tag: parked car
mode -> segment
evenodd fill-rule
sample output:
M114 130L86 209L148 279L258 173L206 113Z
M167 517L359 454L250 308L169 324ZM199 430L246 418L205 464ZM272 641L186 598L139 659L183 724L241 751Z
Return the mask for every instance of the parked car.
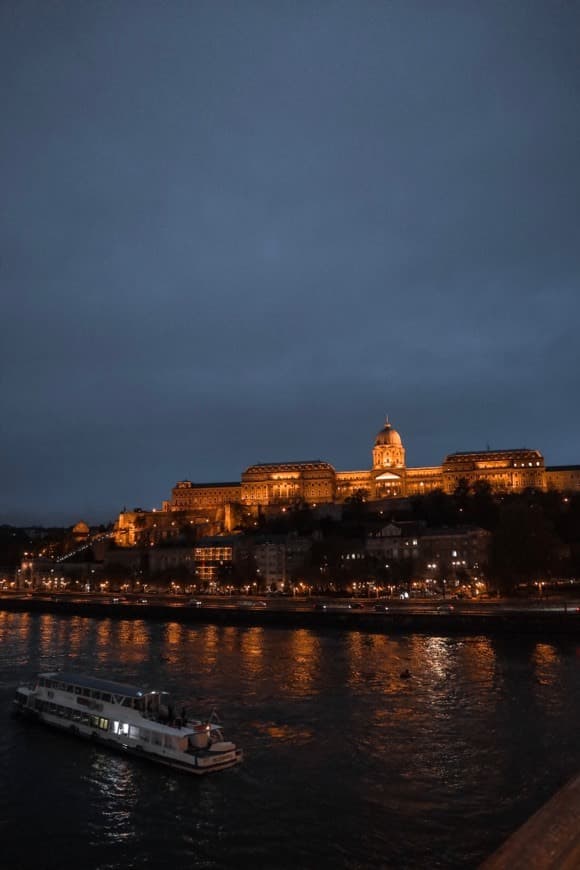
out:
M349 603L329 603L319 602L314 605L314 610L333 611L338 611L351 610L353 606Z
M188 606L199 608L203 606L203 602L201 600L195 599L191 599L187 602Z
M388 612L390 607L386 604L379 603L374 605L374 610L378 612Z
M450 604L442 604L437 607L437 612L440 613L452 613L454 610L454 606Z

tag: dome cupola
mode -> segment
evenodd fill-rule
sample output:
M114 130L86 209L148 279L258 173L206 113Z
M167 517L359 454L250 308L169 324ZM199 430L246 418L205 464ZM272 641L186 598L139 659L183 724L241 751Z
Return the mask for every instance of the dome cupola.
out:
M400 435L392 426L387 416L385 424L376 437L373 452L373 469L396 468L403 468L405 465L405 452Z
M375 446L384 445L395 446L402 447L402 442L399 434L391 425L387 417L385 424L378 434L375 440Z

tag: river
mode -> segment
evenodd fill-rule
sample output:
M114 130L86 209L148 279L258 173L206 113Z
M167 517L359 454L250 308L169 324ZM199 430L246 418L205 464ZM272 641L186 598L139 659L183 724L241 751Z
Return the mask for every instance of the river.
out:
M580 713L580 645L570 639L550 643L521 638L394 636L325 630L246 628L0 612L0 764L5 780L0 796L2 866L14 870L98 870L144 868L227 870L246 867L279 870L302 868L473 868L580 768L580 745L576 735ZM66 668L172 691L176 702L204 715L217 708L227 736L243 747L247 756L243 766L208 777L190 777L108 751L66 735L10 716L11 697L17 684L43 670Z

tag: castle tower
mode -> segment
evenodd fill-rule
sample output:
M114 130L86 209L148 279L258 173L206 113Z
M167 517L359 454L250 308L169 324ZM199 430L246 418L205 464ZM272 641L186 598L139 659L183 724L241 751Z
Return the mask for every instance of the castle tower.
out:
M399 434L391 425L387 417L385 424L383 428L376 437L373 452L373 470L377 471L383 469L395 468L400 469L405 468L405 451Z

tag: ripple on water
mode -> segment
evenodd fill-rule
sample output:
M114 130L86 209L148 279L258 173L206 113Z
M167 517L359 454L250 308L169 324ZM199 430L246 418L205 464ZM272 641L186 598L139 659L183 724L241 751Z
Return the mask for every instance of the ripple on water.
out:
M245 866L269 868L473 867L580 765L573 724L580 716L580 673L575 647L506 639L398 637L303 630L291 631L102 620L0 613L0 763L11 788L0 792L0 812L4 866L39 870L188 867L228 870ZM243 767L208 778L186 777L8 717L15 685L40 670L64 666L173 691L176 701L206 716L215 707L225 721L226 733L242 745L247 758ZM22 838L21 830L34 831L34 837Z

